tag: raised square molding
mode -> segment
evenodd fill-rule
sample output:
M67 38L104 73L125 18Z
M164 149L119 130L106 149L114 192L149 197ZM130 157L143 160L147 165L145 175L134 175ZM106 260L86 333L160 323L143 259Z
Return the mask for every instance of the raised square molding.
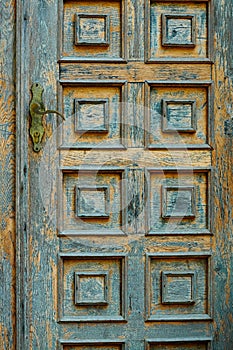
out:
M58 302L59 318L61 322L126 322L127 312L127 256L124 254L98 253L95 254L91 253L87 254L83 253L59 253L59 298Z
M125 149L127 146L127 136L126 131L127 120L125 103L127 99L127 81L80 80L67 83L63 82L61 92L61 97L63 105L64 114L68 117L62 128L61 144L61 148L84 149L90 149L95 148L108 149L112 148L117 149Z
M192 100L183 100L167 99L163 99L162 102L163 109L162 128L162 132L196 132L196 101Z
M126 209L124 204L127 199L127 191L125 181L125 171L123 168L111 167L91 167L89 166L85 168L81 166L77 167L62 168L60 180L60 199L58 202L58 207L59 213L57 221L60 235L70 236L89 235L100 236L117 235L126 235L127 230L126 215Z
M96 185L98 186L76 186L76 213L77 217L88 218L108 218L110 210L109 209L109 186Z
M162 45L165 46L181 46L181 47L185 46L194 47L196 44L196 20L195 15L191 15L187 14L186 15L176 14L162 14Z
M195 168L191 169L179 168L164 169L154 168L146 168L146 175L148 186L148 192L150 195L146 203L146 215L147 235L154 235L211 234L211 223L209 219L209 215L208 208L210 199L209 194L210 169L205 169Z
M196 275L195 271L182 271L178 272L170 271L162 271L161 276L162 274L162 304L191 304L195 303L196 281Z
M92 45L105 46L109 46L110 26L110 19L109 15L95 14L88 14L76 14L75 19L75 30L76 34L75 39L75 45Z
M127 16L126 12L127 0L116 0L107 2L103 0L93 0L89 1L75 0L60 1L62 4L59 13L60 32L59 45L59 62L93 62L98 63L102 62L115 63L127 63Z
M75 272L75 304L82 305L108 305L108 272L98 272L94 271L92 272Z
M146 88L146 103L148 103L148 112L146 120L146 127L149 131L146 135L146 146L150 149L211 149L209 144L211 133L210 122L212 107L212 91L211 82L203 82L196 84L190 82L184 83L181 81L160 82L156 81L147 81Z
M147 321L172 321L187 320L191 321L198 320L210 320L212 311L211 308L211 298L210 255L203 253L163 253L159 254L146 254L146 307Z
M162 218L195 218L195 186L162 186Z
M209 191L208 187L209 175L209 169L171 169L167 169L147 168L146 173L150 196L147 202L146 218L147 222L147 234L152 235L156 234L161 235L167 234L171 235L182 234L211 234L211 228L208 213L207 206L209 202Z
M108 132L109 116L109 98L103 99L98 99L92 98L94 99L75 99L75 131L78 132Z
M145 45L145 60L150 63L161 62L165 61L170 63L175 62L184 64L188 62L192 63L197 62L210 63L213 57L213 49L212 51L213 42L211 34L212 30L211 17L211 1L184 1L172 0L160 1L149 0L145 2L145 34L146 38Z

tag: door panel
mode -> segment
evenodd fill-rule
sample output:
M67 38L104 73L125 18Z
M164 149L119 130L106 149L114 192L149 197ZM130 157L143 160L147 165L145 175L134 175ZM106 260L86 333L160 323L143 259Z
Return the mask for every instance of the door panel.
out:
M63 123L60 149L60 162L62 202L60 240L65 241L60 252L61 265L60 282L61 334L68 342L77 337L88 344L89 339L122 338L127 349L161 348L175 330L180 343L168 343L165 347L181 349L196 346L194 341L185 343L183 336L186 322L196 328L196 320L206 325L200 336L209 337L208 322L211 318L211 288L209 244L201 246L199 236L210 235L208 206L209 194L209 175L210 159L204 167L199 158L201 150L206 149L206 157L210 156L209 117L211 109L211 74L206 74L204 81L191 75L187 78L184 66L178 74L168 76L156 68L156 60L177 60L178 65L188 57L189 62L208 60L208 2L152 2L146 4L144 22L144 11L136 16L144 25L146 50L138 50L137 55L131 57L126 44L126 52L131 65L122 62L117 68L109 61L116 62L124 58L119 46L125 43L125 25L136 13L120 2L79 2L65 1L64 5L61 68L60 105L68 121ZM149 341L158 331L161 321L168 332L160 344L152 345ZM171 243L171 236L177 238L182 235L186 236L185 244L191 248L187 251L184 246L178 252ZM198 168L194 169L188 148L195 150L198 161ZM184 158L173 159L173 150L183 149ZM139 35L135 19L135 27L128 28L129 36ZM205 348L209 342L197 344ZM139 47L144 40L140 36ZM120 260L115 254L123 254ZM174 167L168 165L173 161ZM103 62L97 65L96 60ZM192 69L197 70L193 63Z
M119 256L121 255L112 256L108 254L84 254L80 255L73 253L62 253L60 256L61 260L60 283L60 305L61 321L66 322L114 322L126 320L126 302L125 298L126 282L126 256Z
M65 61L75 60L76 61L91 61L95 60L106 61L115 61L120 62L125 60L126 24L127 17L125 13L125 0L103 1L93 1L89 2L83 1L60 1L61 11L63 12L63 16L61 16L62 38L62 59Z
M125 118L122 110L126 100L126 85L124 82L111 80L113 81L105 82L98 81L94 82L87 81L81 83L77 82L69 86L65 84L62 92L63 96L64 113L69 117L68 121L64 127L63 134L63 139L62 146L65 147L81 149L100 148L124 148L124 143L126 140L125 131L126 121L122 118Z
M76 169L71 172L63 171L62 184L63 197L59 204L61 205L60 211L61 215L59 219L61 224L61 235L91 235L89 234L98 235L124 235L125 215L125 211L121 211L123 201L125 201L124 174L123 170L117 169L116 170L110 169L98 170L98 168L85 171L81 166L80 169Z
M157 234L165 235L180 234L209 234L208 205L208 170L204 171L193 168L191 172L186 169L179 169L175 171L172 169L168 170L148 169L148 182L150 193L150 198L148 201L147 212L148 234L152 235Z
M28 75L24 78L28 86L38 79L45 86L45 105L56 102L66 119L62 123L50 115L46 121L46 134L43 141L43 150L37 154L31 149L31 141L24 149L29 167L23 172L28 182L28 198L24 212L27 218L27 239L22 244L26 269L24 273L24 293L29 296L24 313L30 315L21 331L30 337L23 349L95 350L203 349L218 348L214 335L213 308L213 252L215 228L212 223L213 213L212 190L213 186L212 153L213 145L213 114L212 33L211 0L108 1L96 0L87 1L59 0L25 7L33 20L39 12L38 31L33 41L30 27L27 28L26 45L28 53L30 44L37 54L43 48L44 56L39 60L30 58Z
M115 342L111 340L103 342L96 340L98 341L87 342L89 343L84 343L80 341L74 342L68 344L67 342L63 341L61 342L62 346L62 349L67 350L92 350L96 349L101 350L123 350L125 349L125 345L123 342L115 341Z
M210 295L211 288L210 283L210 277L209 270L210 260L208 256L194 255L185 253L183 254L180 253L176 255L163 254L147 255L147 268L146 275L147 281L146 286L147 320L153 321L164 320L187 320L210 319L211 314Z
M209 8L209 4L208 0L199 2L193 1L188 2L182 1L152 1L154 0L146 2L146 21L149 25L146 26L147 30L147 35L146 39L147 47L147 58L149 62L155 62L158 60L186 60L208 60L209 56L209 43L208 39L209 31L208 24Z
M210 342L208 341L202 340L204 341L189 340L185 340L181 342L175 340L173 341L165 342L155 341L157 342L150 341L147 343L148 349L154 350L157 349L169 350L171 349L176 350L174 349L185 350L191 349L200 350L206 350L210 348Z
M157 83L152 83L148 84L148 106L150 111L148 118L148 136L147 145L149 149L164 148L180 148L184 147L185 149L194 148L209 148L209 116L211 109L211 101L210 96L211 84L203 82L198 85L189 85L186 83L183 84L175 82L171 85L167 82L162 84ZM163 117L161 121L161 114Z

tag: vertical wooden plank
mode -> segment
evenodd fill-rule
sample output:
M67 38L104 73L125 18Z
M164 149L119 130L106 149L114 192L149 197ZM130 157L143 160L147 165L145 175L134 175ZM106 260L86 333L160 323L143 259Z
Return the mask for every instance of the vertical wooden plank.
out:
M38 154L33 151L31 141L29 143L28 155L29 157L29 196L28 198L30 207L28 239L30 276L29 282L30 298L30 303L28 312L30 316L30 335L28 343L28 349L55 349L58 336L57 313L57 264L58 242L56 231L56 196L55 192L56 186L56 147L54 133L56 133L56 129L58 117L52 114L45 118L45 135L44 139L43 150ZM28 2L29 19L28 34L30 50L29 80L28 93L32 83L38 81L44 88L44 92L43 97L46 107L50 109L57 109L57 80L58 76L57 61L57 45L58 5L56 0L50 1L38 1ZM31 32L32 25L35 31ZM53 136L51 141L49 136Z
M128 0L128 29L127 33L128 45L128 57L129 61L144 61L144 0Z
M144 103L144 83L128 83L128 96L126 104L126 108L128 120L128 124L125 130L128 130L128 134L127 141L128 147L133 147L140 148L144 146L144 108L145 110Z
M127 174L127 196L128 194L127 203L127 210L128 232L132 235L137 235L145 233L145 225L144 218L145 214L144 209L145 211L146 194L144 174L144 169L137 167L128 169ZM135 166L137 166L136 161L135 159Z
M54 183L56 172L56 146L52 141L50 145L49 137L56 134L57 117L53 115L44 118L45 134L43 141L43 151L35 153L32 148L32 143L29 137L29 104L31 97L31 84L38 81L44 88L44 98L45 106L50 109L56 109L57 99L57 23L58 19L57 8L57 1L33 1L17 2L17 107L18 126L17 131L18 138L17 151L17 226L18 234L17 243L18 279L17 290L18 296L17 307L18 321L17 349L56 349L58 336L57 331L57 250L56 219L55 210L56 206L54 190L56 187Z
M27 89L29 76L28 71L28 60L29 44L26 34L28 23L28 18L27 3L17 0L16 5L17 10L16 13L16 311L17 315L16 326L16 350L28 349L29 327L28 307L29 303L28 283L29 271L28 246L28 158L27 152L28 148L29 128L28 108L30 99L30 95Z
M14 59L15 51L15 0L7 1L0 1L0 19L1 23L0 34L0 121L0 147L1 151L0 158L0 249L0 322L0 348L4 350L7 349L15 349L15 217L14 212L15 188L15 92L14 88L15 70L15 63Z
M214 312L214 349L228 349L232 348L233 341L232 316L233 294L232 285L232 259L233 227L232 223L233 193L233 174L232 163L233 155L232 140L233 136L232 127L233 105L233 63L232 59L233 49L233 34L232 30L233 12L233 2L226 0L214 1L215 42L215 67L213 72L215 84L215 119L213 123L213 127L215 132L213 158L213 163L215 170L213 181L214 203L214 209L213 216L215 232L214 231L215 238L213 246L214 260L214 288L213 292Z

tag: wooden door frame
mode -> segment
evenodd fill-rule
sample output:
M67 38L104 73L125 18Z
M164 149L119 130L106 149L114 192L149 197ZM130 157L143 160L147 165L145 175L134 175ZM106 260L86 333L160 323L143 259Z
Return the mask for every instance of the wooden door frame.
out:
M233 102L233 67L232 63L233 51L233 34L231 26L233 19L233 3L229 0L212 0L214 9L213 20L215 24L214 34L215 36L213 78L216 92L215 97L214 118L211 126L215 133L212 157L213 173L213 225L214 229L212 241L213 265L212 271L214 284L213 295L214 314L213 331L213 350L230 349L232 342L232 314L231 305L233 301L232 291L230 289L232 262L231 249L233 228L231 223L233 190L232 175L232 158L233 154L232 143L232 123L231 114L233 110L229 107ZM28 315L28 267L29 263L28 256L28 241L30 233L27 226L28 210L28 144L29 140L28 125L28 110L30 95L28 89L30 77L26 74L27 70L27 63L30 56L28 50L29 44L25 29L27 25L27 8L30 4L30 0L16 0L16 121L17 128L16 135L16 230L16 276L17 280L16 289L16 297L17 323L16 332L17 342L16 349L27 349L27 341L30 331L30 327Z

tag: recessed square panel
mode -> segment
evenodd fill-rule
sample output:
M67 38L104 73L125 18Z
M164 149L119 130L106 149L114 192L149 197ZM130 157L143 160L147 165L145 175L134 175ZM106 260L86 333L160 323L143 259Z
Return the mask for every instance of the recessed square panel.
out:
M125 343L121 341L117 340L101 340L103 339L95 340L89 340L91 339L85 340L79 340L73 339L75 340L64 340L60 341L61 347L62 345L62 350L126 350Z
M170 235L181 234L210 234L208 216L208 171L186 170L167 170L151 169L148 171L149 195L147 202L147 209L146 213L147 219L147 231L149 235L162 235L166 234Z
M165 218L194 218L195 216L195 186L162 186L162 217Z
M61 147L76 149L90 149L95 148L108 149L113 148L124 149L126 146L126 133L125 128L126 122L125 103L126 97L125 82L121 82L117 81L108 83L99 81L95 83L88 82L84 82L70 85L65 85L63 91L63 108L66 119L62 126L62 132Z
M87 272L89 273L81 272L75 272L75 304L82 305L108 305L108 288L109 290L108 281L108 272Z
M146 345L145 349L148 350L210 350L210 340L202 339L199 335L198 339L186 338L180 338L178 337L174 339L157 339L146 341Z
M123 200L126 190L124 186L124 172L122 169L118 170L102 170L86 169L81 168L78 170L71 170L67 172L63 171L63 176L61 180L61 200L58 201L60 210L59 221L60 234L65 235L124 235L126 222L125 211L123 205Z
M163 108L162 129L163 132L196 132L196 100L191 101L187 100L170 100L162 99Z
M85 255L72 253L70 254L61 254L60 267L60 299L59 303L60 313L60 317L62 321L73 322L84 322L121 321L125 321L126 269L126 258L124 255L96 254Z
M109 44L110 19L109 15L93 14L76 14L76 39L75 41L76 45L95 45L108 46Z
M90 218L109 218L109 186L76 186L76 213L77 217Z
M147 10L146 11L148 19L145 24L147 33L147 42L148 44L146 50L147 59L149 62L164 61L178 61L182 60L187 61L208 61L209 49L208 26L209 9L207 1L163 1L165 2L150 0L146 6Z
M125 62L125 48L126 42L125 37L127 32L126 27L125 4L125 0L115 0L110 2L106 0L94 0L90 1L76 0L67 0L63 2L63 13L60 18L62 29L62 35L61 40L62 44L61 61L97 62Z
M210 149L208 136L209 108L209 94L208 87L192 84L188 85L181 82L181 84L163 84L151 82L148 86L148 119L147 123L148 127L148 132L146 136L147 147L151 149L189 148L193 149L202 148Z
M195 36L196 30L195 25L196 27L196 19L194 15L188 15L162 14L162 46L195 46L196 40Z
M196 280L196 276L195 271L188 271L186 272L182 271L178 272L170 271L162 271L162 304L190 304L195 303Z
M149 321L162 320L199 320L210 319L209 280L209 256L197 256L189 254L171 255L167 254L161 255L157 255L149 255L147 259L147 298L146 302Z
M109 114L108 116L109 106L109 99L75 99L75 132L108 132Z

